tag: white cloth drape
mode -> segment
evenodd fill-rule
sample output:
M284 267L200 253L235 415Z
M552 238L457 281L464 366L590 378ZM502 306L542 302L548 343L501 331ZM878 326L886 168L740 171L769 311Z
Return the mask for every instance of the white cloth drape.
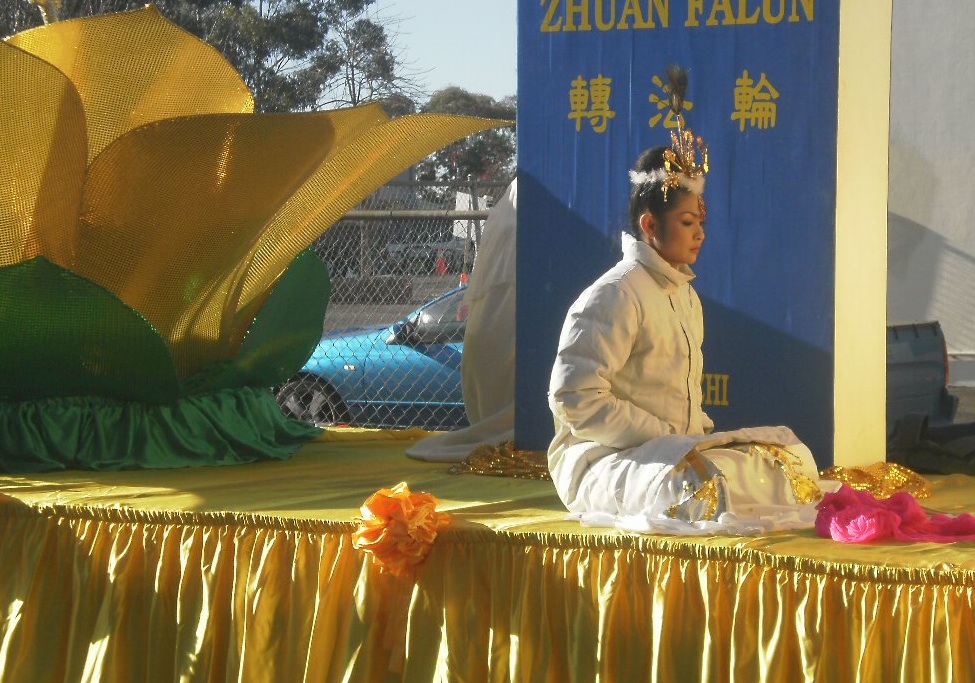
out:
M461 461L477 446L483 444L494 445L514 438L515 333L515 308L517 181L513 181L489 214L484 226L465 298L469 310L461 365L462 387L470 427L426 437L406 451L410 457L435 461Z

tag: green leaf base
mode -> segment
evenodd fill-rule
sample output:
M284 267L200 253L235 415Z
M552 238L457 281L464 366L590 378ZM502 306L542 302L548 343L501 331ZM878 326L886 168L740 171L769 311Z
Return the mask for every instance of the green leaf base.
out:
M319 434L320 429L283 416L270 390L246 387L221 390L182 398L171 404L161 405L120 401L94 396L54 398L0 403L0 472L23 473L70 469L109 470L163 468L239 464L271 459L286 460L302 445Z

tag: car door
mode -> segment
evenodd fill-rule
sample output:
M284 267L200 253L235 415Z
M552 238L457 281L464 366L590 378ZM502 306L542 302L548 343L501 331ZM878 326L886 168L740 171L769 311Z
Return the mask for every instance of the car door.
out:
M461 384L460 367L467 313L461 288L435 300L417 311L402 326L395 327L386 344L382 344L367 358L364 370L364 392L369 401L370 422L379 426L400 427L418 426L430 429L446 429L466 424Z

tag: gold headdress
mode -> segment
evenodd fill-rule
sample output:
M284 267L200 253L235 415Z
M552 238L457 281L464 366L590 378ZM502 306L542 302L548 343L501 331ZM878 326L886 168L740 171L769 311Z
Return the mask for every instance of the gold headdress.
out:
M686 70L676 65L669 65L666 70L669 82L670 108L677 118L677 131L671 131L671 148L664 151L664 171L646 172L630 172L631 181L635 184L641 184L648 181L662 181L665 201L668 189L681 186L699 196L703 193L705 176L709 170L709 162L707 146L700 137L695 137L692 131L687 128L683 115L684 100L688 83L688 75ZM696 163L698 151L701 157L701 164Z

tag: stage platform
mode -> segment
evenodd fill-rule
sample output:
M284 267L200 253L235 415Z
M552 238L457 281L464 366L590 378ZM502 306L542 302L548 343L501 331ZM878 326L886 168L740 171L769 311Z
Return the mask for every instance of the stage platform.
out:
M551 483L449 473L447 465L412 461L403 454L418 434L327 433L285 462L166 471L70 472L0 477L0 605L4 612L0 650L0 681L12 683L179 681L284 683L338 681L588 682L691 681L966 681L975 676L975 543L846 545L816 537L813 531L750 537L690 538L630 535L613 530L586 528L567 520ZM402 482L438 497L454 524L440 534L414 582L383 573L350 543L360 505L373 491ZM952 476L931 479L933 493L924 506L951 514L975 510L975 478Z

